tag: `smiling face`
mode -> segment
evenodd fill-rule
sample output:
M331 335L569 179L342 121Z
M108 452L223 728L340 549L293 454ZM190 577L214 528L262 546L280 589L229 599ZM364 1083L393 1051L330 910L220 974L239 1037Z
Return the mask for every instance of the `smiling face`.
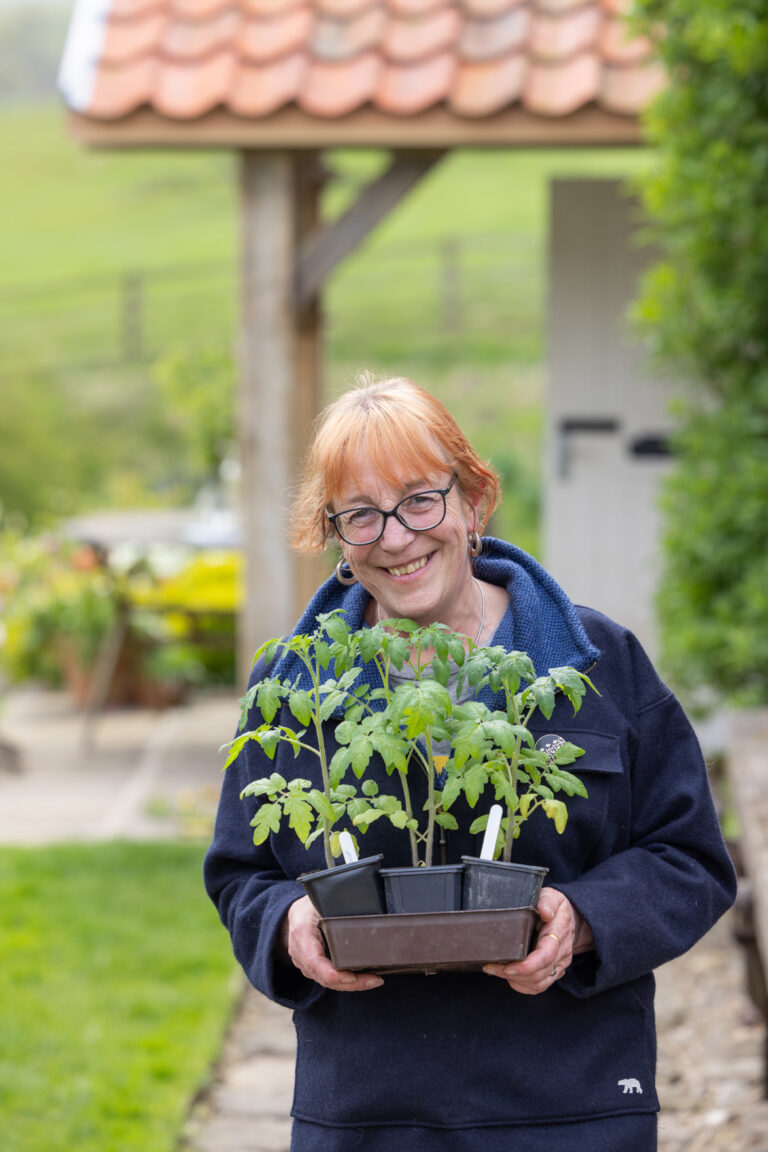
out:
M407 617L422 625L440 620L456 631L474 635L478 620L478 593L473 584L467 537L478 525L477 510L456 484L446 496L446 516L438 526L424 531L415 531L404 526L394 517L387 518L383 535L372 544L353 546L345 543L341 545L352 572L377 603L380 617ZM450 467L404 476L397 482L384 478L362 455L334 497L332 512L365 505L389 510L407 495L430 489L447 487L452 475Z

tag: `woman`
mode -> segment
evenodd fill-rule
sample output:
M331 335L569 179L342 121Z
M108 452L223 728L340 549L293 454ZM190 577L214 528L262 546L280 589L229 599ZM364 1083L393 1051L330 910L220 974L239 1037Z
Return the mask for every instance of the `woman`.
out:
M481 533L500 496L497 476L476 454L444 407L416 384L400 379L358 386L329 407L319 426L295 509L294 544L304 551L338 543L342 554L336 573L319 589L295 630L312 631L317 613L343 607L351 628L404 616L424 625L438 620L475 642L527 651L539 671L564 664L588 671L595 687L576 717L563 699L546 725L587 749L580 767L590 797L574 805L563 837L545 820L529 822L516 846L516 859L550 867L538 909L542 924L535 947L523 962L487 966L483 973L391 976L336 971L325 954L315 911L294 878L324 864L319 844L307 853L291 833L254 848L250 825L257 801L239 799L246 783L276 768L251 741L226 773L213 843L205 861L206 886L232 936L235 953L255 987L293 1010L298 1042L292 1149L296 1152L432 1152L538 1152L542 1150L648 1152L656 1147L655 1045L652 970L691 946L733 902L735 877L723 845L698 744L678 703L658 677L635 638L603 615L573 605L552 578L526 553ZM365 855L383 852L387 866L409 864L405 839L379 821L365 835ZM447 836L447 863L478 852L473 836L457 831ZM316 758L294 761L290 750L285 774L311 776Z

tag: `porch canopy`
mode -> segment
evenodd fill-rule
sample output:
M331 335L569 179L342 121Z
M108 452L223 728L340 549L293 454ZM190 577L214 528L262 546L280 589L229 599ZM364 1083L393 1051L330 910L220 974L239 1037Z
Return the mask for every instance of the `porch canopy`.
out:
M242 511L248 594L242 622L241 648L244 662L259 641L289 629L319 578L319 565L293 557L286 536L286 509L312 421L322 403L321 295L325 279L447 150L459 147L622 146L643 143L639 115L664 81L648 40L632 36L625 19L630 0L76 0L59 74L72 138L85 146L110 149L146 147L226 148L241 152L241 233L240 432L244 499ZM371 146L391 151L391 164L338 220L320 220L323 149Z

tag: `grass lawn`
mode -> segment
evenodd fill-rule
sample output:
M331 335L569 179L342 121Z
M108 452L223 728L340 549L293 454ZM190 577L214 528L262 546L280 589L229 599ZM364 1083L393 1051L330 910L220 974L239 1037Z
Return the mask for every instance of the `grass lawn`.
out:
M202 847L188 844L116 844L58 846L48 849L0 848L0 1111L4 1152L172 1152L194 1091L204 1082L231 1013L237 988L229 941L205 895L201 879Z

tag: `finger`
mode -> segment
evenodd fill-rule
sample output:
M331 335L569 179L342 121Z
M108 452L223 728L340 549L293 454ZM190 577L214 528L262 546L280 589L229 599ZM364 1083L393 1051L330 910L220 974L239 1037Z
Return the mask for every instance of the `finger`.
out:
M291 957L296 965L306 977L328 988L340 991L364 991L383 985L383 980L377 974L369 972L363 973L355 973L345 970L337 970L318 945L314 938L310 938L309 945L303 950L297 949L296 955Z

